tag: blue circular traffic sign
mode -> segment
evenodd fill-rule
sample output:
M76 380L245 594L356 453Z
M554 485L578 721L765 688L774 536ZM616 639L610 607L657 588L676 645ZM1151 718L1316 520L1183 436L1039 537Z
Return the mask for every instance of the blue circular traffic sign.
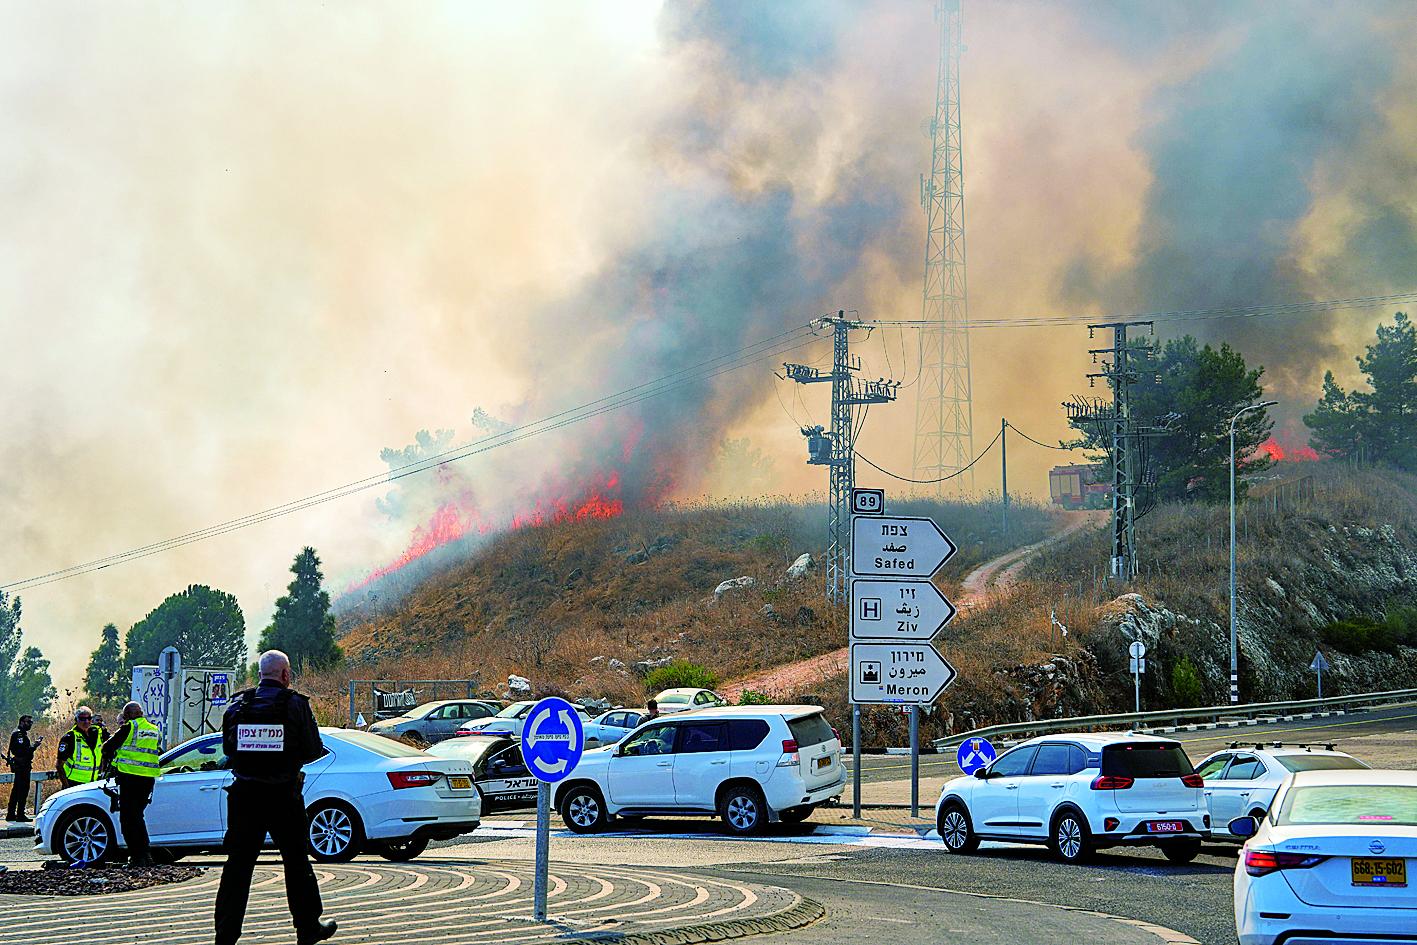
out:
M968 738L960 745L957 752L957 764L966 775L973 775L977 770L986 767L994 761L997 756L997 752L993 745L986 739L980 738Z
M566 700L549 696L535 704L526 717L521 736L522 757L528 769L540 781L554 783L566 778L580 761L584 748L583 725L577 710Z

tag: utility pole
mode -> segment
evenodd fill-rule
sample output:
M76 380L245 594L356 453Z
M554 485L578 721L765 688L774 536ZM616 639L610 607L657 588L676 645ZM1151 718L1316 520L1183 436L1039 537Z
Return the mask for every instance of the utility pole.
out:
M1007 436L1008 422L1006 418L1001 420L1000 442L1001 446L1001 480L1002 502L1002 531L1005 536L1008 532L1008 522L1009 500L1007 477Z
M830 329L833 340L833 367L829 375L807 365L784 363L787 379L804 384L831 382L832 395L830 432L819 426L803 428L801 432L807 439L809 464L827 465L829 469L827 596L833 603L844 603L847 598L847 582L850 571L850 503L853 489L856 427L852 408L891 402L896 399L899 382L882 378L873 382L855 377L861 366L860 359L849 353L849 333L853 330L872 330L870 325L846 317L843 310L836 315L819 318L813 324L820 329Z
M915 479L939 479L963 469L973 458L972 423L972 387L968 325L959 69L962 50L960 0L940 0L935 10L940 26L941 50L937 74L935 111L931 119L932 155L930 177L921 179L921 202L927 216L927 229L922 320L930 325L920 334L920 374L918 379L913 464ZM963 476L950 480L956 489L967 487ZM936 494L944 494L944 482L935 484Z

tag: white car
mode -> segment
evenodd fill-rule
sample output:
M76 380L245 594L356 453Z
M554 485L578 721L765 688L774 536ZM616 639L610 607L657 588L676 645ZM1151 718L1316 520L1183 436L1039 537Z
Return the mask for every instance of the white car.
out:
M689 688L674 688L661 691L653 699L660 714L669 714L710 707L725 706L729 704L723 697L709 689Z
M1332 746L1286 745L1279 743L1242 745L1234 742L1228 749L1213 753L1198 764L1195 771L1205 780L1204 792L1211 821L1211 838L1217 840L1240 841L1228 831L1227 823L1242 816L1263 817L1268 810L1281 784L1291 772L1310 770L1367 769L1369 765Z
M304 766L303 794L309 815L308 837L311 854L320 861L344 862L366 850L396 861L411 859L423 851L430 840L451 838L477 829L481 815L480 799L473 782L472 765L465 760L436 758L402 743L366 732L321 728L326 755ZM160 756L161 769L145 819L153 848L177 854L220 848L226 827L226 787L232 782L219 733L187 741ZM60 790L45 801L34 824L36 852L57 855L65 861L101 862L112 858L125 845L119 818L111 808L115 782L111 779Z
M474 735L488 736L497 735L520 737L527 717L537 701L525 700L512 703L491 717L475 720L463 725L455 734L460 737ZM582 706L574 706L584 722L589 721L589 714Z
M1173 862L1186 863L1195 858L1208 827L1201 782L1179 742L1152 736L1126 733L1052 734L1021 743L969 777L955 778L945 784L936 806L937 831L950 852L970 853L984 840L1046 844L1065 862L1082 862L1096 849L1120 845L1155 845Z
M604 713L592 721L584 723L584 735L587 747L601 747L617 743L626 735L641 724L647 714L647 709L630 709L620 708Z
M603 829L612 817L638 818L652 814L719 816L730 833L753 834L771 821L800 822L810 816L817 806L840 797L846 783L841 742L817 705L710 708L646 722L614 746L586 752L571 777L554 788L553 803L569 828L581 834Z
M1417 892L1408 878L1417 864L1417 773L1410 771L1355 770L1298 771L1286 779L1265 819L1239 818L1228 826L1234 834L1248 836L1234 875L1234 909L1240 945L1288 945L1410 943L1417 939Z

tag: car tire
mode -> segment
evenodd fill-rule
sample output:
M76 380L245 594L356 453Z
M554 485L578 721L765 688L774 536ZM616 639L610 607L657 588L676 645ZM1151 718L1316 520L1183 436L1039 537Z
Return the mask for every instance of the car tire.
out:
M786 809L778 813L779 817L782 822L792 824L797 824L805 821L810 818L815 811L816 805L805 805L800 807Z
M107 814L96 808L84 805L66 812L56 825L52 837L51 847L65 863L84 862L90 864L107 862L113 858L116 846L116 836L112 821Z
M1163 854L1169 862L1181 865L1190 863L1197 857L1201 849L1201 840L1186 839L1163 844L1161 846Z
M719 816L727 830L734 835L743 836L753 835L761 831L767 820L767 804L761 791L756 785L736 785L723 792L718 805Z
M333 801L322 801L311 807L308 812L307 825L307 844L312 858L320 862L347 862L353 859L361 852L365 839L362 823L357 813L345 804Z
M972 823L967 810L962 804L952 803L942 807L937 820L937 831L946 849L951 853L964 854L972 853L979 847L980 839L972 828Z
M592 785L583 784L573 786L562 795L559 807L559 811L565 825L573 832L583 834L595 833L603 829L608 821L608 817L605 802L598 789Z
M1065 810L1054 817L1050 830L1048 843L1055 856L1066 863L1075 864L1087 861L1093 853L1093 842L1084 817L1074 810Z
M390 840L380 841L375 848L382 858L392 862L409 862L424 852L428 845L428 840L424 838L410 838L399 840Z

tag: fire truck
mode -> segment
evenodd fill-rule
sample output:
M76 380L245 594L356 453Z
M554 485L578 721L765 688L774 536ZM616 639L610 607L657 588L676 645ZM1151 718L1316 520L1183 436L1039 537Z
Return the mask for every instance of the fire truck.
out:
M1068 510L1089 509L1101 509L1110 507L1112 502L1112 484L1104 466L1100 464L1060 465L1049 471L1050 499L1052 503Z

